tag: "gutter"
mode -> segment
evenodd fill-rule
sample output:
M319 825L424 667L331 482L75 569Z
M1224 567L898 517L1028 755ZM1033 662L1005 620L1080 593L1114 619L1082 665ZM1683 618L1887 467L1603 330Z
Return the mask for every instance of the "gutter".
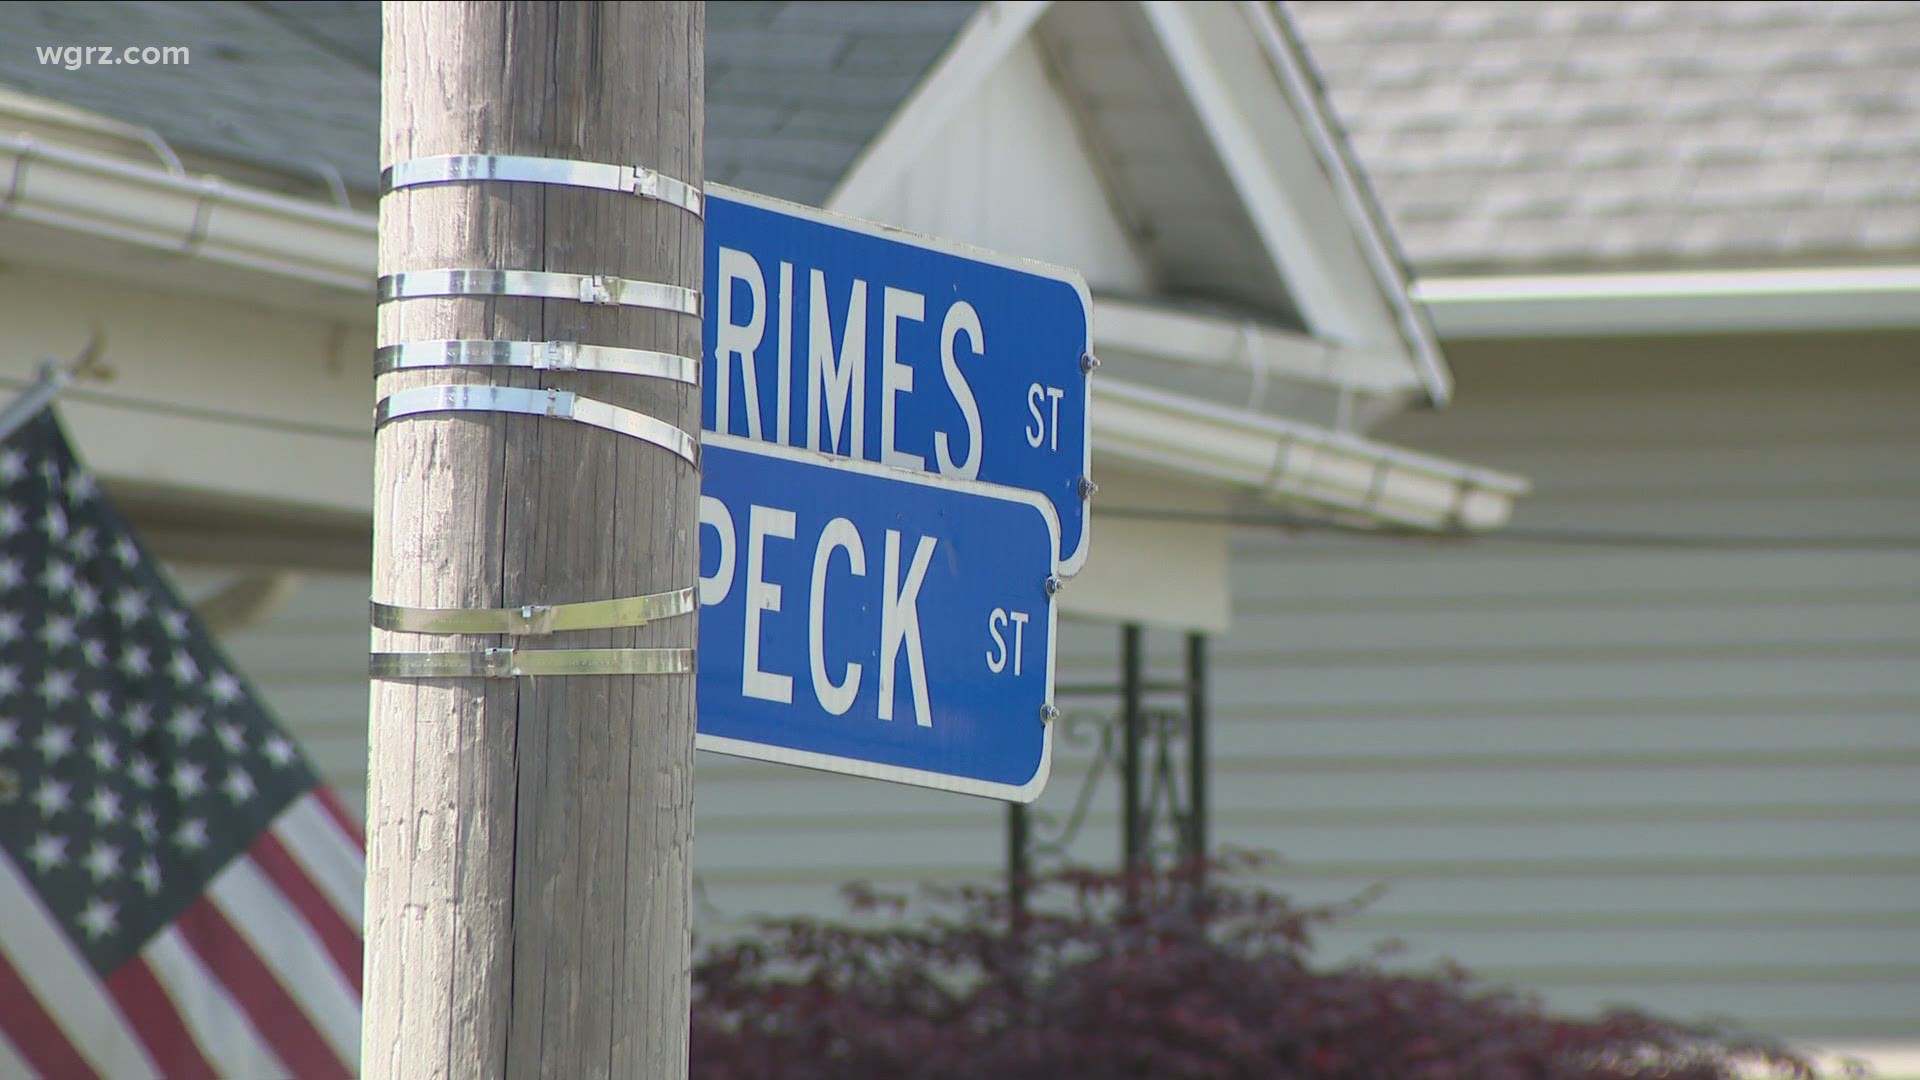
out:
M0 134L0 225L12 218L362 296L374 290L377 217L240 187L222 181L50 145L25 135ZM1346 434L1102 378L1093 411L1099 453L1214 480L1271 497L1422 529L1491 529L1506 523L1514 497L1528 490L1524 479L1466 467ZM1193 334L1244 336L1274 371L1307 375L1316 361L1279 336L1122 303L1114 315L1150 338L1159 338L1172 357L1195 361ZM1364 391L1371 377L1355 372Z
M0 222L18 220L357 294L373 293L377 221L376 216L240 187L211 176L199 176L52 145L26 134L0 134Z
M1417 529L1485 531L1502 527L1511 516L1513 500L1529 491L1529 483L1519 476L1468 466L1324 428L1206 404L1106 377L1099 378L1093 406L1096 452L1102 456L1206 478L1277 501L1304 502L1324 510Z
M1245 396L1236 401L1259 413L1273 383L1317 387L1338 396L1342 413L1352 417L1356 396L1391 403L1394 410L1423 388L1399 351L1342 346L1253 320L1097 294L1095 304L1094 346L1104 354L1128 354L1225 376L1246 378ZM1353 425L1336 421L1335 426L1344 429Z
M1413 298L1426 306L1441 337L1452 339L1483 339L1768 332L1920 329L1920 264L1854 267L1426 278L1414 283Z

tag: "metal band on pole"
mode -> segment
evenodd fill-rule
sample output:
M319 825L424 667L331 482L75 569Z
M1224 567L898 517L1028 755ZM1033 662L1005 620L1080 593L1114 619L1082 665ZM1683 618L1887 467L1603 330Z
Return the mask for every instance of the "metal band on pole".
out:
M678 590L606 600L555 605L531 605L515 608L418 608L372 602L372 625L378 629L423 634L478 634L545 635L562 631L632 627L693 612L695 604L693 587Z
M396 371L454 367L511 367L539 370L578 371L652 377L688 384L697 383L701 365L698 359L668 352L556 341L473 340L424 340L386 346L376 349L374 371L376 377Z
M417 387L399 391L377 402L374 425L376 429L397 418L433 413L473 411L521 414L570 420L618 433L668 450L694 466L699 465L698 442L692 434L657 418L599 400L581 397L570 391L469 384Z
M382 275L377 280L378 302L435 297L504 296L540 299L572 300L591 305L636 307L667 311L698 317L702 310L698 291L670 284L600 275L524 270L437 268Z
M377 679L550 676L687 674L693 672L693 651L685 648L648 648L521 650L510 648L496 648L471 652L378 652L370 654L370 675Z
M398 162L382 172L382 195L401 188L469 181L500 181L571 186L624 193L673 205L701 217L704 210L704 194L692 185L641 166L498 154L468 154L424 157Z

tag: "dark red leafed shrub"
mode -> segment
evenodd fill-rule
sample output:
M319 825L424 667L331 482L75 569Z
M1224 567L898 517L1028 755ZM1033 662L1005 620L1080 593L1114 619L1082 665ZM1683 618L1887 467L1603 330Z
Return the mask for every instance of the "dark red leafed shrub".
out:
M1368 962L1322 967L1311 963L1311 932L1360 906L1300 910L1280 896L1240 883L1247 858L1228 865L1124 876L1068 871L1033 883L1027 916L1015 919L1006 893L985 889L928 890L918 904L850 889L855 912L889 916L845 925L805 919L763 922L758 938L707 947L695 966L692 1065L697 1080L973 1080L1243 1080L1298 1077L1343 1080L1720 1080L1815 1077L1808 1062L1763 1039L1621 1011L1586 1020L1553 1016L1525 996L1482 986L1456 967L1409 975Z

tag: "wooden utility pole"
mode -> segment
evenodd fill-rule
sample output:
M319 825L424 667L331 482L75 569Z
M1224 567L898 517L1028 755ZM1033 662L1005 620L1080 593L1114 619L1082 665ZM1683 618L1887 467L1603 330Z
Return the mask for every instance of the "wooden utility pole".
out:
M687 1069L694 677L690 674L375 679L371 707L363 1075L381 1080L445 1077L683 1077ZM385 603L452 610L574 603L665 592L695 583L699 473L691 464L655 446L599 428L543 416L466 412L404 417L377 431L373 595ZM387 2L384 21L382 166L448 153L511 155L646 167L696 186L702 182L704 5L690 2ZM381 201L379 273L449 268L598 274L701 288L702 219L681 208L627 194L552 184L479 181L406 188ZM692 315L553 299L393 299L380 307L381 343L456 340L584 343L701 356L700 320ZM631 375L475 366L389 372L378 379L380 397L416 386L469 383L572 391L698 432L697 387ZM559 632L543 637L375 632L375 651L692 647L696 617L689 613L635 628Z

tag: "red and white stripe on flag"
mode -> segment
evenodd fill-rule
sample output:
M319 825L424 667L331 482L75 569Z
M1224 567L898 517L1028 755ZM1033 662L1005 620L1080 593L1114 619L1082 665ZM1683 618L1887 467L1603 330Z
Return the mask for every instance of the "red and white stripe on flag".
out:
M352 1077L358 1070L365 846L356 824L324 788L316 788L289 805L176 920L103 980L96 976L9 858L0 853L0 1077L41 1077L47 1080L179 1080Z

